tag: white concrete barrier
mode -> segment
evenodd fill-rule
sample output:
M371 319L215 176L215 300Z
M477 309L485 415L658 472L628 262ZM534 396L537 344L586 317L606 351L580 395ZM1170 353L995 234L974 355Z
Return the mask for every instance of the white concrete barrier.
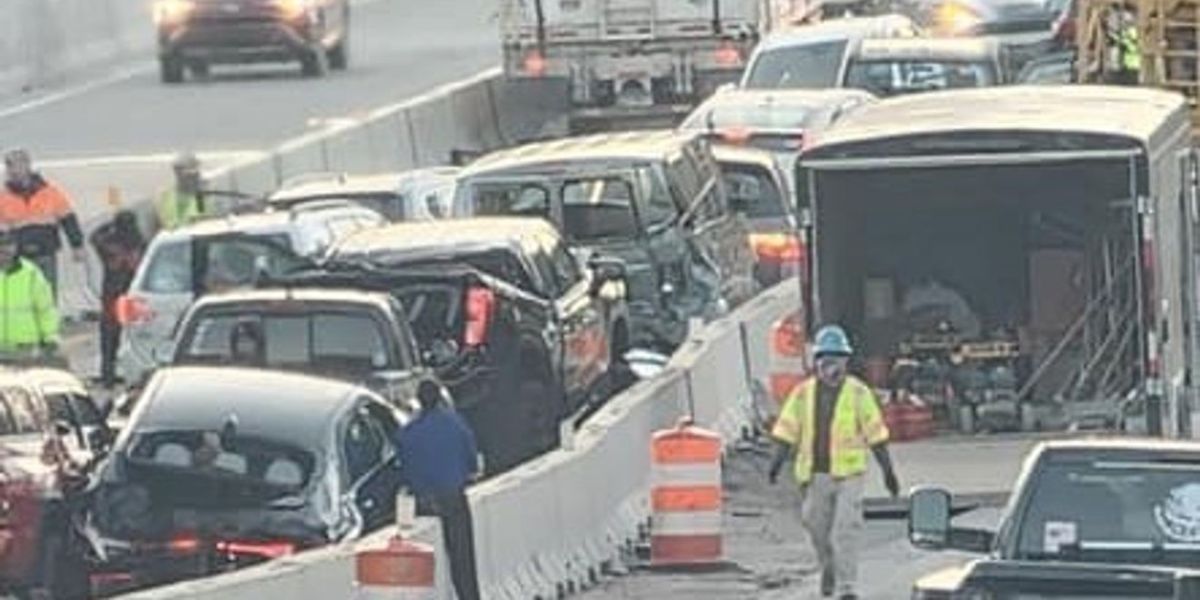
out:
M4 18L0 20L0 95L52 83L70 73L80 72L120 60L151 54L155 39L149 0L5 0L0 10Z

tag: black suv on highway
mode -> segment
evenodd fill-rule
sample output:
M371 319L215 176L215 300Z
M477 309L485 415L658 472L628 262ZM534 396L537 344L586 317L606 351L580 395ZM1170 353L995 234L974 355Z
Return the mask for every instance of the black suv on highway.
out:
M158 36L158 52L162 79L166 84L183 82L186 68L196 76L206 76L212 63L281 62L299 60L304 75L314 77L323 75L328 68L345 69L348 63L350 0L158 0L153 7Z

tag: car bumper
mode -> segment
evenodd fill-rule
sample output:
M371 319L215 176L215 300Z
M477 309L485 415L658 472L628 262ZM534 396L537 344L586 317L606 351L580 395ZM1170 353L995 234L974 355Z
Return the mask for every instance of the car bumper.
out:
M227 24L219 23L190 25L160 32L159 43L160 56L169 56L192 60L228 63L279 61L293 59L313 48L318 43L310 33L307 27L272 21L251 21Z

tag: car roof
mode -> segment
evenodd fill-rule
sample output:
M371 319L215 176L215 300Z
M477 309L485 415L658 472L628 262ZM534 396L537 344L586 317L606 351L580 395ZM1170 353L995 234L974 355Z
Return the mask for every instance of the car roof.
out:
M810 156L843 144L898 137L966 131L1022 131L1069 132L1119 136L1147 141L1175 116L1184 114L1185 100L1179 94L1145 88L1086 85L1022 85L936 91L893 98L867 105L843 118L816 137L805 153Z
M130 426L135 431L185 429L220 430L231 416L236 418L238 433L296 444L309 449L324 449L334 417L352 406L356 398L367 393L363 388L349 383L294 373L232 367L167 367L157 371L143 392L145 398L139 405Z
M673 130L647 130L571 137L549 141L533 143L491 153L480 158L462 170L460 179L489 172L544 165L603 160L661 160L693 141L699 135L695 132L685 132Z
M509 249L537 244L547 237L559 238L557 231L549 222L539 218L525 217L479 217L473 218L413 223L400 223L358 232L349 236L336 246L333 255L340 256L398 252L403 253L446 248L456 255L492 249Z
M328 203L301 209L225 216L202 220L173 230L159 232L156 236L168 240L174 240L231 233L244 233L261 234L286 233L298 228L302 222L332 218L352 214L378 214L366 208L348 203Z
M1094 437L1043 441L1034 449L1039 452L1124 452L1147 453L1192 453L1200 455L1200 441L1143 437L1117 437Z
M759 43L759 51L763 52L775 49L843 39L860 39L885 33L889 28L900 27L914 27L913 22L907 17L897 14L840 18L821 21L814 24L785 28L770 34Z
M218 309L241 305L252 305L293 303L316 304L370 304L387 312L390 306L390 297L386 294L378 292L370 292L354 289L320 288L266 288L258 289L235 290L204 296L194 304L194 311L211 308Z
M998 43L994 40L979 38L919 37L921 38L871 38L862 40L854 52L854 58L871 60L886 59L940 59L979 60L995 59L998 54Z
M460 169L456 167L433 167L408 171L368 174L355 174L337 173L308 176L286 183L270 197L269 201L287 201L315 197L335 197L341 195L349 196L386 193L394 193L409 180L428 178L453 178Z

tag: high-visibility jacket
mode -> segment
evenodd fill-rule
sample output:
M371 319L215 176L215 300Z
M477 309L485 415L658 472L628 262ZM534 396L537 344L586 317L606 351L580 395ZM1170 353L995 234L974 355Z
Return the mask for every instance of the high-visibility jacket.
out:
M829 474L835 478L845 478L866 473L869 447L889 440L889 434L874 394L870 387L856 378L848 376L839 391L830 424ZM794 473L798 483L805 484L811 479L813 463L813 445L816 435L817 379L809 378L794 388L786 400L772 431L773 437L794 446L796 450Z
M183 193L173 188L165 191L159 197L156 207L159 229L164 230L171 230L196 221L203 216L200 198L197 194Z
M0 352L10 352L58 342L60 323L52 289L43 274L34 263L25 259L17 259L17 266L0 272Z
M1137 28L1133 26L1129 26L1122 29L1118 38L1118 42L1121 54L1121 66L1123 70L1132 71L1139 71L1141 67L1141 59L1139 38Z
M83 234L69 198L63 189L35 174L32 184L26 189L15 188L11 183L5 185L0 195L0 224L15 228L21 255L27 256L42 256L55 253L61 248L60 229L65 233L72 247L79 248L83 245Z

